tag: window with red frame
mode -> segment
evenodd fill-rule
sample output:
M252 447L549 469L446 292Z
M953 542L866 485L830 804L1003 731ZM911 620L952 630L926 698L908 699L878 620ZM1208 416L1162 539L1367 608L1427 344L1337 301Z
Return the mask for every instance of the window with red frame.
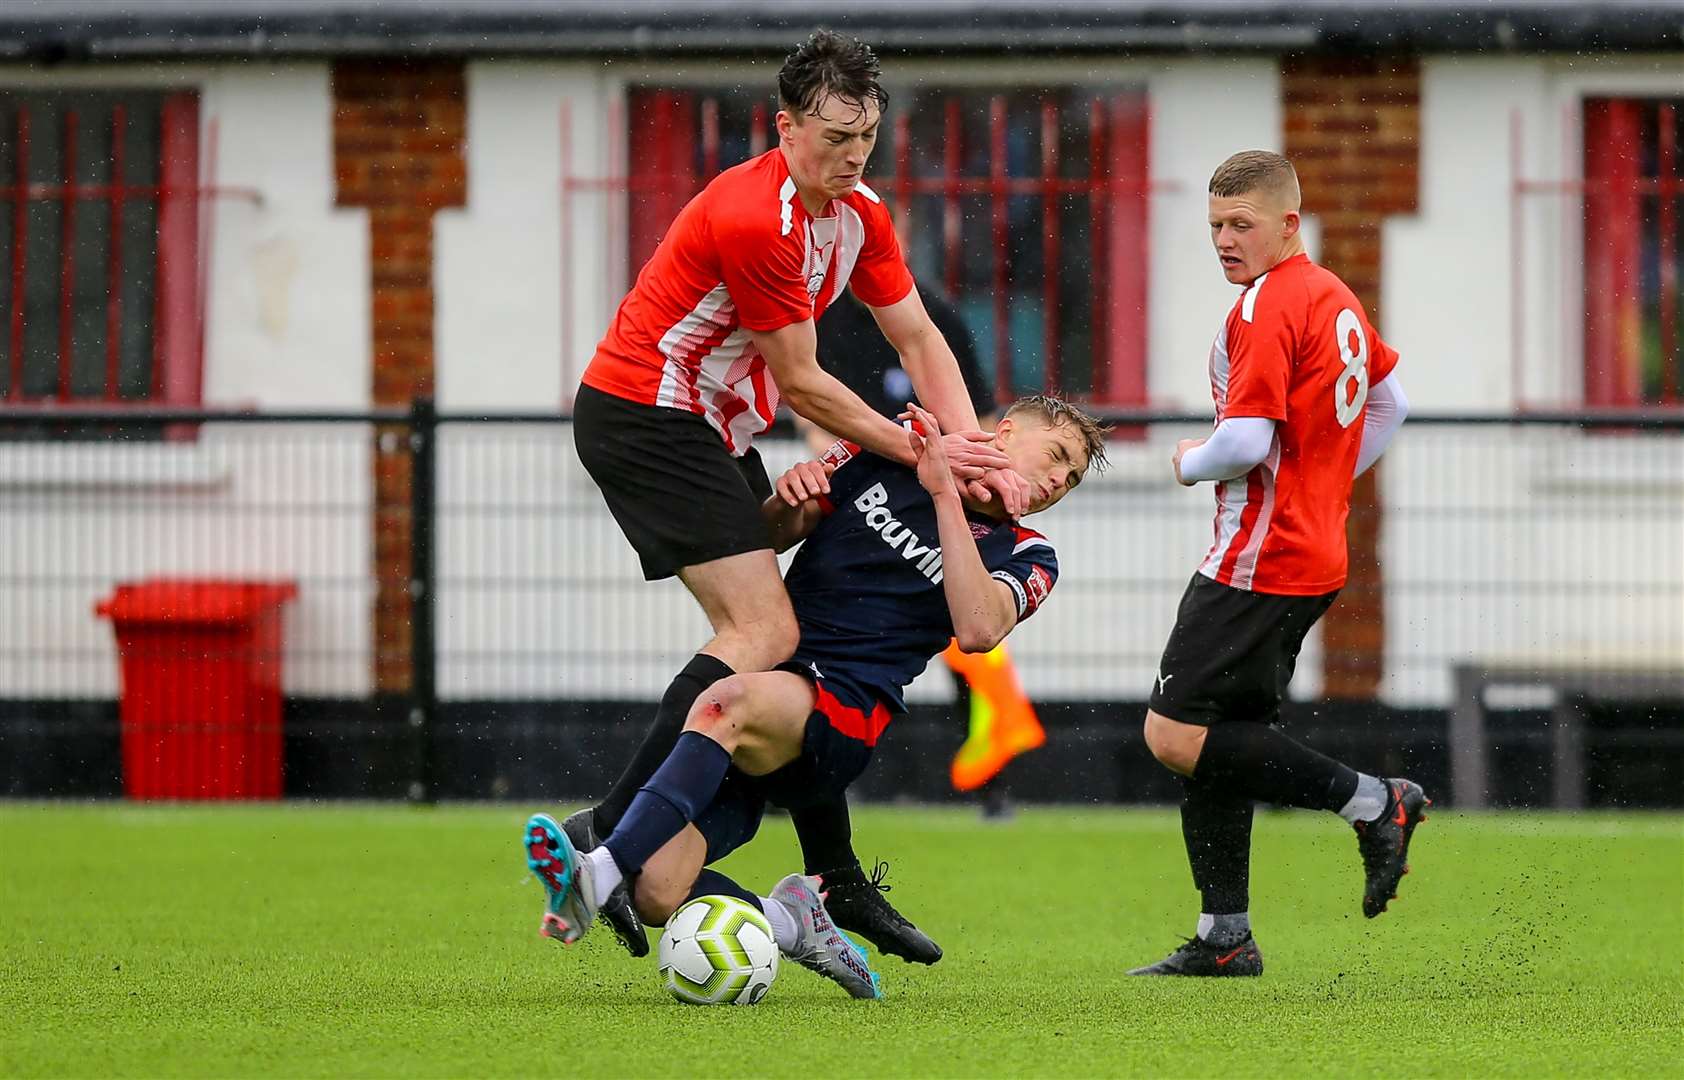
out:
M198 157L199 109L195 94L149 91L0 89L0 403L9 405L51 403L91 404L112 403L198 404L201 384Z
M1139 89L922 88L891 90L892 102L866 178L893 210L911 268L921 283L947 293L964 317L1001 401L1044 389L1102 405L1145 405L1148 155L1149 118L1146 95ZM647 258L680 208L715 174L773 145L776 103L739 89L641 88L629 94L628 196L629 254L633 273Z
M1680 251L1684 246L1680 146L1684 131L1684 98L1660 99L1589 99L1584 104L1585 401L1594 406L1679 405L1684 379L1684 352L1680 340Z

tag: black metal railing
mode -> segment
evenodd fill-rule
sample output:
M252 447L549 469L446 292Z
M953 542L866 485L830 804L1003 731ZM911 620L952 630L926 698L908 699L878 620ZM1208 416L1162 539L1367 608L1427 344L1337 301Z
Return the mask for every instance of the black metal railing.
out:
M44 408L0 411L0 793L116 793L119 661L110 623L93 612L122 583L205 579L296 583L282 654L265 657L284 687L287 793L434 799L600 789L676 666L707 634L699 612L675 582L646 584L578 460L562 415L440 413L424 400L409 408L348 413ZM1377 551L1378 608L1349 640L1311 640L1299 667L1300 724L1368 716L1324 735L1355 753L1397 743L1455 784L1461 802L1677 798L1684 719L1669 679L1684 679L1684 416L1626 412L1412 417L1381 468ZM1119 411L1109 417L1137 436L1112 444L1113 469L1045 516L1064 568L1055 599L1011 640L1025 684L1054 732L1025 775L1024 798L1165 796L1149 781L1085 793L1093 762L1127 771L1140 756L1137 717L1182 586L1210 540L1211 498L1168 480L1169 449L1210 423L1198 415ZM937 671L915 688L915 722L901 737L928 754L963 736L946 721L947 684ZM1325 691L1340 650L1364 651L1378 674L1372 707L1332 700ZM198 753L230 753L203 717L181 711L195 687L163 685L160 722L210 731ZM877 769L869 794L939 795L925 775ZM762 449L774 469L803 454L795 439L771 437ZM1452 754L1452 728L1492 741L1489 755ZM1624 763L1650 779L1620 795L1612 778ZM1563 767L1584 772L1589 784L1561 781Z

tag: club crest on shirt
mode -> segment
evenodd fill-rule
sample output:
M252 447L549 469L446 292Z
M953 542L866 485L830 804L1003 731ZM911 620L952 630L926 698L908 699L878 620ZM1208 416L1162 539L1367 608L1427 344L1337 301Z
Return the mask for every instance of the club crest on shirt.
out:
M823 285L829 269L830 253L835 244L834 240L829 243L815 245L814 249L810 250L806 278L806 285L809 301L816 299Z
M837 440L819 459L821 463L830 465L834 468L838 467L853 459L860 447L845 440Z

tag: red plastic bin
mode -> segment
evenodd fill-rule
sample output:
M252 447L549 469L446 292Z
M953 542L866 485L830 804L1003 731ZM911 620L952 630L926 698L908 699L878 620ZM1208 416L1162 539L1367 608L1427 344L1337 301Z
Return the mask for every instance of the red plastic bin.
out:
M114 594L96 606L96 613L113 621L119 652L121 676L120 717L124 791L131 799L273 799L282 795L282 606L297 595L297 583L218 580L155 579L118 586Z

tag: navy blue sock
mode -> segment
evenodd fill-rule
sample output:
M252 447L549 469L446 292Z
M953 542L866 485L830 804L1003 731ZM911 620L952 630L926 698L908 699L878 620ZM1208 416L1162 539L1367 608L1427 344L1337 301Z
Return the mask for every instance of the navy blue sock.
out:
M764 906L759 896L723 874L709 868L704 868L700 873L685 902L702 896L715 895L731 896L753 905L758 910L764 911Z
M603 843L627 877L640 871L647 861L700 814L714 798L730 764L730 756L722 746L699 732L683 731L664 762L633 799L623 818Z
M608 794L594 810L594 826L599 836L606 836L613 831L637 794L669 755L676 740L683 730L690 710L697 699L711 684L735 674L730 666L708 654L699 653L690 660L665 691L656 715L642 742Z

